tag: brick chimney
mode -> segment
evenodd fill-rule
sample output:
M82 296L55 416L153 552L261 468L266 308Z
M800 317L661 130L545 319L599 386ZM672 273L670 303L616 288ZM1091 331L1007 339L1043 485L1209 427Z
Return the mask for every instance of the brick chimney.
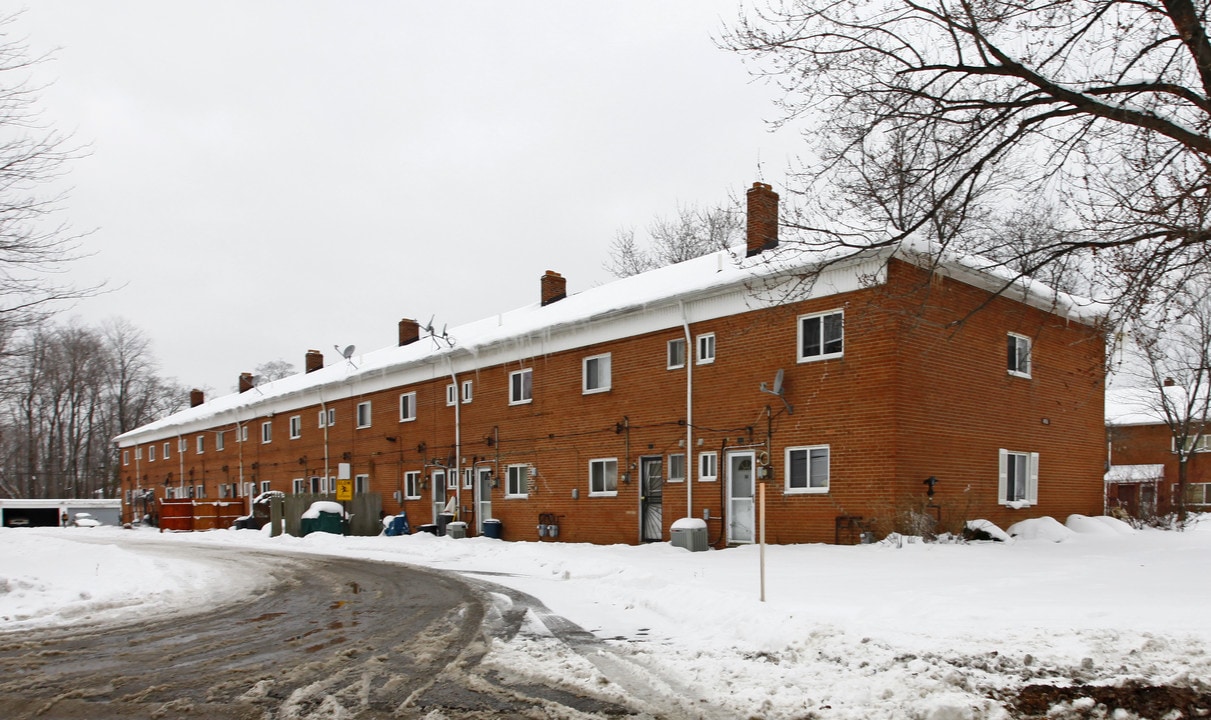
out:
M551 304L566 297L566 280L563 276L556 272L549 270L541 277L541 305L544 306Z
M254 382L252 373L245 372L240 374L238 382L238 392L243 393L251 390L254 386Z
M320 351L313 349L309 349L305 355L305 373L310 373L324 368L324 360L323 355Z
M778 246L778 205L779 197L767 183L755 182L747 192L747 258Z
M408 318L404 318L399 321L398 330L398 345L400 347L411 344L419 340L420 327L416 320Z
M196 407L204 404L204 391L195 388L190 391L190 407Z

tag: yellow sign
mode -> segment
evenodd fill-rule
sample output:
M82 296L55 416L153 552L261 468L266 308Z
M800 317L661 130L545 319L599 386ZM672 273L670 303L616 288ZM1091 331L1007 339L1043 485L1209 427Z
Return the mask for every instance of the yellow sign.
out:
M353 500L353 480L344 480L338 479L336 482L336 501L341 502Z

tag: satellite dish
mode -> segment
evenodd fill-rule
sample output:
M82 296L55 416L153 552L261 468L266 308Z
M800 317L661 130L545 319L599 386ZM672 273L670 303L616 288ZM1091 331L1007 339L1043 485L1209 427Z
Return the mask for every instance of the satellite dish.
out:
M349 345L343 349L341 353L345 359L349 359L353 354L355 350L355 345Z
M778 369L774 380L773 389L773 394L781 396L783 393L784 371L783 369Z

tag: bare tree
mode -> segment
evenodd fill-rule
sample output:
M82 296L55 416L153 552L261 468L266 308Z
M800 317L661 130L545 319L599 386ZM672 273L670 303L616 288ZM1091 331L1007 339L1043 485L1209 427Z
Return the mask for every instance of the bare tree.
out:
M257 386L265 383L270 382L296 374L295 366L287 361L282 359L278 359L260 364L254 370L254 381Z
M1173 449L1178 461L1178 486L1175 500L1179 523L1185 523L1188 468L1189 460L1201 449L1210 427L1206 424L1211 414L1211 295L1211 283L1201 282L1183 289L1172 302L1163 307L1153 308L1153 315L1142 321L1130 335L1139 360L1135 364L1138 383L1148 389L1142 404L1163 419L1173 436Z
M619 229L611 245L605 269L617 277L628 277L656 268L684 261L729 247L738 240L745 220L738 211L721 206L710 208L691 206L679 206L674 217L657 217L650 222L647 229L648 241L643 244L636 241L634 228Z
M40 191L64 172L66 162L79 153L67 137L41 124L36 107L39 88L31 82L30 71L47 58L31 56L27 46L12 35L13 15L0 17L0 323L12 327L44 315L56 301L83 297L95 293L97 288L78 288L63 282L58 275L68 263L79 256L80 236L52 219L62 197L57 195L45 196Z
M818 163L798 176L799 209L785 218L809 249L852 250L893 247L924 237L959 253L1001 248L1000 261L1020 275L1035 275L1057 264L1087 272L1085 284L1128 316L1152 301L1164 300L1209 262L1207 213L1211 208L1211 46L1206 30L1208 0L1099 0L956 2L905 0L775 0L740 17L720 43L748 58L783 90L780 123L802 122ZM1053 205L1053 230L1040 244L1018 251L997 241L1006 219L1042 202Z

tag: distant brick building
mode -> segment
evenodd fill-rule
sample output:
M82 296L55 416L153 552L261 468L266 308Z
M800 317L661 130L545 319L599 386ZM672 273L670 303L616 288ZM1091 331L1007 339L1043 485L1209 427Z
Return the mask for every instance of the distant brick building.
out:
M1179 458L1174 449L1173 434L1167 425L1154 419L1110 417L1107 426L1107 438L1110 456L1109 467L1105 477L1107 511L1119 508L1133 517L1144 518L1167 515L1177 510L1179 495ZM1206 453L1211 450L1211 438L1203 435L1195 452L1190 455L1187 465L1186 507L1188 511L1203 512L1211 511L1211 462Z
M304 373L244 391L192 407L118 437L127 498L153 492L241 498L271 488L289 493L330 490L339 465L347 462L358 492L382 493L387 512L406 510L415 527L452 502L474 533L486 518L500 519L505 540L539 539L537 526L558 525L560 541L628 544L669 538L670 523L681 517L707 518L710 541L717 546L755 541L758 487L764 484L768 542L854 542L861 531L884 532L932 517L948 530L979 516L1004 525L1033 516L1101 513L1104 469L1103 340L1092 313L1035 285L997 295L1005 281L966 260L946 260L908 251L852 257L829 266L812 285L801 281L814 259L777 244L777 194L758 182L750 190L747 252L721 252L571 294L564 277L550 270L540 278L535 304L450 330L447 337L420 340L424 329L410 319L399 322L399 345L325 365L319 352L307 352Z

